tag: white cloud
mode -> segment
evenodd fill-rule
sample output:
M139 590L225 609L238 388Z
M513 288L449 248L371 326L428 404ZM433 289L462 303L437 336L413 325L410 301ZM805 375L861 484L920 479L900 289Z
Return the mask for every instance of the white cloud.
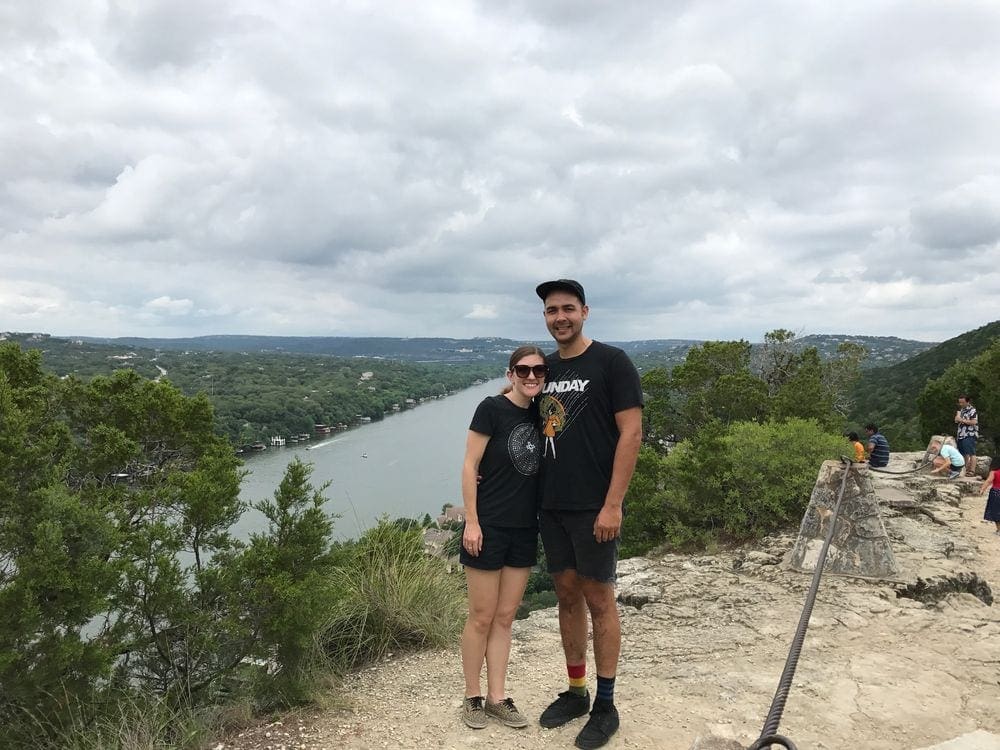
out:
M496 320L499 316L495 305L491 305L475 304L470 312L465 315L464 318L475 320Z
M173 299L168 296L162 296L147 302L143 307L147 310L156 313L165 313L171 315L186 315L194 307L194 303L188 299Z

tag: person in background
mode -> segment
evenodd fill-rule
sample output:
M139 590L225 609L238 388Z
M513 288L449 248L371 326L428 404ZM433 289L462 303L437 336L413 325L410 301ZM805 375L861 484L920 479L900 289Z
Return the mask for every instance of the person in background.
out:
M462 489L465 519L460 560L466 571L469 613L460 644L465 687L462 719L471 729L485 728L491 716L509 727L522 728L529 723L504 691L510 650L512 624L533 566L537 563L537 520L538 474L541 458L541 437L538 430L539 414L535 399L541 392L547 371L543 351L535 346L522 346L512 353L506 375L511 384L499 395L486 398L478 406L470 424L462 472ZM487 667L487 694L483 698L480 681L484 659Z
M958 410L954 420L957 426L957 448L964 457L967 476L974 476L976 465L975 456L978 434L978 413L967 394L963 394L958 397Z
M613 699L622 637L614 586L624 499L641 445L643 395L638 371L623 350L585 337L583 329L589 313L583 286L570 278L540 283L535 292L543 301L543 317L558 350L546 357L549 373L539 407L541 415L559 415L558 424L554 424L553 451L543 454L541 504L539 526L549 570L556 586L560 629L569 685L542 713L538 722L545 728L559 727L590 712L588 721L576 736L575 745L585 750L604 746L619 728L619 715ZM592 625L597 688L592 707L587 685L588 615Z
M884 436L880 433L877 425L870 423L865 426L865 430L869 440L868 445L869 463L870 467L879 468L887 466L890 454L890 450L888 442Z
M943 473L947 469L949 470L948 479L954 479L960 476L965 465L965 460L962 455L955 447L934 440L929 447L933 451L937 451L938 455L933 460L933 468L930 473L935 474Z
M989 474L980 487L980 494L984 494L989 488L989 493L984 513L984 521L993 521L996 526L996 534L1000 536L1000 457L994 457L991 461Z
M865 450L864 446L860 441L858 434L852 431L846 434L846 436L853 448L853 461L856 463L863 463L865 460Z

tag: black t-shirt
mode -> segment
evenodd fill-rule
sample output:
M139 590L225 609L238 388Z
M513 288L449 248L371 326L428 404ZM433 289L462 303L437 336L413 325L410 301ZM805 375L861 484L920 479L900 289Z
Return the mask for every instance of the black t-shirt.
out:
M485 398L477 407L469 429L490 437L479 465L480 480L477 491L477 513L480 524L512 528L529 528L537 526L538 479L541 445L538 432L537 407L521 408L502 395Z
M557 352L545 357L549 371L539 405L543 444L541 507L548 509L579 510L601 509L610 483L619 433L614 417L617 412L644 405L638 372L626 353L618 348L593 341L584 353L574 358L562 359Z

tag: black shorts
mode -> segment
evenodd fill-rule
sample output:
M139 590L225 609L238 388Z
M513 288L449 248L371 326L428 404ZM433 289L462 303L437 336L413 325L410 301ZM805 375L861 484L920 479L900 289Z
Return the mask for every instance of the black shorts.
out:
M600 510L575 511L553 510L541 510L539 514L539 527L547 561L548 573L557 573L567 570L575 570L578 575L604 583L615 583L619 539L599 543L594 536L594 523Z
M537 565L537 544L538 532L536 528L511 528L492 526L481 526L483 538L482 549L477 557L471 556L463 546L460 555L460 564L482 570L499 570L504 567L529 568ZM464 528L457 533L464 533Z

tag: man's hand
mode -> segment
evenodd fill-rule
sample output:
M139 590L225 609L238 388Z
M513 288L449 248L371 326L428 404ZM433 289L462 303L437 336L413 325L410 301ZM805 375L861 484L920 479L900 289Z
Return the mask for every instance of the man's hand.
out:
M602 508L595 521L594 528L594 534L597 542L606 542L612 540L619 536L623 516L621 508L612 506L605 504Z

